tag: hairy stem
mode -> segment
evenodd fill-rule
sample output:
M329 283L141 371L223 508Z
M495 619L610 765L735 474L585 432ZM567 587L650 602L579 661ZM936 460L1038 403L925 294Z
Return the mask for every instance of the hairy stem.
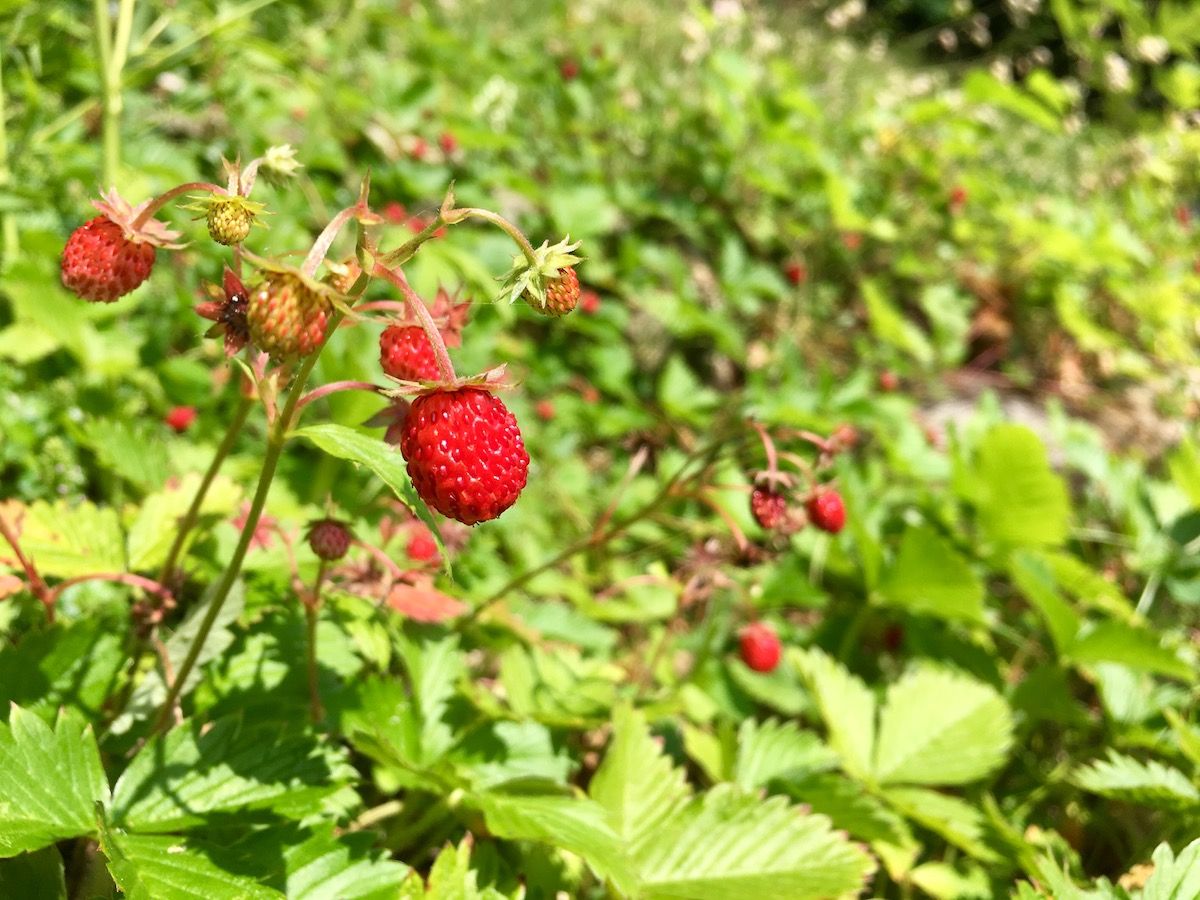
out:
M38 571L32 560L25 556L19 545L18 536L0 514L0 534L9 545L22 568L25 572L32 593L44 605L48 622L53 623L55 598Z
M222 195L226 194L225 189L215 184L204 182L189 182L177 186L158 196L146 202L138 208L137 214L132 223L133 228L141 227L148 221L164 206L179 196L189 191L197 190Z
M317 270L326 257L333 242L342 228L351 220L368 209L361 201L338 212L326 226L316 240L300 267L301 274L309 278L314 277Z
M533 246L517 226L499 214L481 208L458 208L453 211L452 223L468 218L476 218L484 220L496 225L506 232L517 244L531 266L537 266L537 260Z
M232 557L219 583L195 637L171 685L152 731L156 732L164 728L170 721L173 709L240 572L266 501L297 405L317 360L344 314L336 310L321 346L302 362L281 415L276 419L268 440L267 449L257 487L240 536Z
M353 390L358 390L378 393L384 389L379 386L369 382L346 380L326 384L309 392L303 396L297 405L297 410L302 409L309 404L326 396L339 392Z
M402 272L398 269L391 269L381 263L376 263L374 272L387 280L400 289L407 302L411 312L419 322L434 351L440 374L445 381L452 382L456 378L452 362L449 356L444 340L425 303L415 292Z
M423 229L408 241L395 250L387 254L382 258L383 262L390 266L399 266L408 261L422 245L434 236L436 232L447 223L440 213Z
M224 461L231 451L239 436L253 404L253 399L242 395L233 418L221 443L218 447L188 509L179 524L175 537L159 574L158 581L165 584L171 579L188 536L196 524L206 496Z

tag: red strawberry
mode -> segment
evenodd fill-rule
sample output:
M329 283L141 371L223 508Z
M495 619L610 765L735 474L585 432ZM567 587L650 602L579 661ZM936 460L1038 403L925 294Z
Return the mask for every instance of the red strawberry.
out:
M106 216L98 216L76 229L68 239L61 260L61 277L63 285L83 299L90 301L111 302L137 288L150 276L155 260L155 248L153 244L133 241L127 238L121 226Z
M535 411L539 418L547 422L552 421L556 415L556 411L554 403L551 400L545 399L538 402L535 407Z
M587 315L593 315L598 312L601 304L601 299L598 293L589 289L581 291L579 305L581 312Z
M957 185L952 188L949 198L949 205L952 212L957 213L961 211L966 205L968 198L967 190L962 185Z
M1175 210L1175 218L1180 225L1186 228L1191 224L1192 216L1191 209L1185 204L1178 204Z
M439 138L439 145L443 152L448 156L455 154L459 145L455 136L450 132L443 132Z
M899 386L899 378L895 373L889 370L885 370L879 374L879 386L882 391L887 392L893 392L897 390Z
M468 525L496 518L514 503L526 484L529 459L515 418L496 395L473 387L439 390L416 397L402 427L400 445L408 472L419 495L432 509Z
M380 363L384 372L390 376L404 381L434 381L440 376L434 350L422 328L417 326L390 325L380 336Z
M573 267L568 266L558 270L557 277L550 279L546 284L546 305L538 311L554 317L564 316L574 310L580 299L581 291L578 276Z
M177 433L182 433L187 430L197 417L197 412L195 408L190 406L178 406L171 409L164 418L164 423Z
M858 250L862 244L862 235L857 232L846 232L841 235L841 240L845 248L852 252Z
M752 514L757 523L764 529L773 530L777 528L785 521L787 513L787 505L785 496L766 488L757 488L752 491L750 502Z
M798 286L806 282L808 277L808 270L804 263L799 261L794 261L785 266L785 275L790 283L794 286Z
M414 531L407 544L406 551L410 559L417 562L432 562L438 557L438 548L436 542L430 533L426 529L422 528Z
M311 523L307 536L309 545L315 555L325 561L335 561L340 559L348 552L353 536L345 522L329 518Z
M559 68L561 77L567 81L575 79L579 73L579 65L574 59L566 58L561 61Z
M812 495L806 506L809 518L816 527L832 534L836 534L843 529L846 519L846 512L844 502L840 494L834 489L823 489Z
M403 205L396 201L390 201L385 206L383 212L384 217L389 223L396 224L404 224L407 219L407 211Z
M740 634L740 653L742 661L754 671L765 673L772 672L777 666L782 656L782 645L774 629L766 623L756 622L745 627Z

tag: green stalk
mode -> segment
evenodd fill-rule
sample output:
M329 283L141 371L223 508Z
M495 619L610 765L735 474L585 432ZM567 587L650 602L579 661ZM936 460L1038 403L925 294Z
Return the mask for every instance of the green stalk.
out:
M264 508L298 403L317 360L332 335L336 332L344 314L335 310L321 347L303 361L282 412L274 423L268 441L266 454L256 490L236 548L185 658L176 674L152 731L157 732L166 727L185 684L196 664L205 643L240 572Z
M120 101L119 92L114 96L112 56L112 26L107 0L94 0L94 13L97 51L101 80L102 145L103 149L103 180L106 187L114 187L120 164Z
M0 51L0 193L6 189L11 179L8 157L5 94L3 84L3 53ZM0 254L0 265L5 265L13 259L17 252L17 234L16 221L11 214L5 214L0 220L0 235L2 239Z
M224 461L232 450L253 405L252 398L242 396L234 416L221 443L217 449L189 507L179 525L175 538L157 579L159 583L166 584L173 574L188 536L198 520L200 511L207 494Z

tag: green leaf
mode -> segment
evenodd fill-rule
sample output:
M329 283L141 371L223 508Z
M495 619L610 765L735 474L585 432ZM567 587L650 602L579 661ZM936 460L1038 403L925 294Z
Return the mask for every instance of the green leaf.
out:
M959 798L922 788L897 787L886 790L883 794L885 800L904 816L940 835L948 841L983 862L999 862L1001 857L991 847L984 843L985 818L977 807Z
M328 897L343 900L392 900L409 870L406 865L386 858L384 852L371 850L372 836L364 834L351 834L339 839L333 836L333 825L325 825L302 843L289 846L284 851L286 874L286 894L289 900L323 900Z
M815 813L829 817L835 827L844 830L855 838L873 843L882 842L902 846L913 843L912 837L903 820L866 790L861 784L841 775L832 773L818 773L786 780L781 787L792 799L807 806Z
M128 538L129 568L134 571L150 571L162 566L175 538L177 524L189 507L201 481L200 473L191 473L176 482L145 498L129 531ZM229 479L217 477L206 494L200 510L202 516L232 513L241 494Z
M796 723L769 720L761 724L752 719L746 719L738 731L738 754L734 771L734 781L746 790L767 786L772 780L780 778L794 778L807 773L825 770L837 766L837 754L823 743L815 733L800 730Z
M979 446L975 465L978 493L975 498L981 525L990 539L1002 545L1058 545L1066 540L1069 530L1070 507L1065 483L1050 469L1044 446L1033 431L1021 426L1002 424L989 429Z
M204 824L205 816L218 812L268 811L275 815L300 818L311 813L320 799L354 778L354 771L340 754L307 736L283 733L279 726L245 727L239 719L227 718L212 724L186 723L148 742L118 780L113 792L113 819L121 825L142 832L174 831Z
M101 465L145 492L155 489L166 481L169 471L166 444L151 430L154 426L140 420L97 419L87 423L83 430L86 442L96 454L98 461Z
M99 618L89 618L27 634L16 645L0 647L0 720L7 717L10 703L16 703L47 720L53 719L61 705L75 708L89 718L99 715L102 704L115 685L126 660L122 627Z
M1035 552L1020 549L1009 560L1009 574L1015 585L1030 603L1040 614L1045 623L1056 650L1061 656L1069 651L1082 624L1081 618L1057 589L1056 579L1047 561Z
M447 557L437 521L416 492L407 474L405 462L399 451L376 437L372 437L346 427L334 424L321 424L293 431L291 436L304 438L331 456L366 467L384 482L393 492L434 534L442 553L443 560Z
M29 507L22 523L21 538L22 549L32 558L42 575L67 578L104 572L124 572L126 567L124 541L116 511L107 508L101 509L87 502L72 506L62 502L52 505L40 501Z
M67 900L68 896L66 887L63 860L57 847L49 846L40 850L6 859L0 859L0 897L17 898L21 900Z
M871 329L879 340L907 354L924 366L933 362L935 354L929 339L914 323L906 319L887 296L884 289L878 281L868 279L863 281L860 286Z
M1174 651L1162 645L1159 635L1148 629L1136 627L1116 620L1107 620L1099 623L1087 629L1074 641L1069 650L1069 656L1074 662L1082 664L1106 662L1120 663L1134 669L1151 672L1189 682L1195 679L1195 670Z
M1154 760L1143 762L1109 748L1107 752L1107 760L1098 760L1076 771L1073 779L1080 788L1109 798L1176 810L1192 809L1200 806L1200 790L1180 771Z
M1005 701L990 687L965 676L944 670L921 668L909 673L889 688L880 720L873 775L882 784L908 783L949 785L966 783L982 778L1004 763L1012 742L1012 716Z
M1152 855L1154 871L1144 886L1140 900L1186 900L1200 896L1200 839L1191 841L1176 857L1167 843L1159 845Z
M223 870L204 853L201 845L187 838L175 836L129 835L114 829L102 828L100 834L101 849L107 858L110 873L127 900L270 900L284 895L244 876Z
M531 840L564 849L583 857L601 877L609 879L627 892L633 881L633 875L622 841L608 824L608 811L598 803L589 799L554 795L519 795L487 792L473 797L471 801L483 813L489 831L498 837L511 840Z
M468 732L454 748L451 758L457 769L476 790L494 789L510 782L536 780L565 786L573 761L564 753L555 751L549 729L534 721L499 721L487 723Z
M797 663L809 684L817 706L829 730L829 743L839 755L843 769L849 774L861 779L868 779L872 770L875 739L876 700L869 688L845 668L818 650L813 649L796 656Z
M108 801L109 790L91 727L79 715L68 711L61 715L53 728L32 712L13 706L8 724L0 723L0 857L8 857L47 846L58 841L90 834L95 831L95 803Z
M613 738L589 786L589 795L607 812L607 820L613 831L634 851L677 813L691 795L684 771L674 767L660 745L651 736L644 717L624 703L614 711Z
M478 873L470 868L470 856L471 842L469 834L458 846L448 845L440 851L430 870L428 887L415 871L409 875L402 887L400 900L417 900L421 898L428 900L504 900L504 895L492 887L479 888L478 883Z
M925 613L949 620L983 621L984 586L966 560L946 541L930 528L923 526L906 529L896 560L884 577L880 587L880 594L885 601L917 613Z
M675 898L695 900L797 900L834 897L859 891L874 867L872 859L861 849L833 832L826 817L804 814L781 797L761 798L728 785L721 785L693 800L656 831L637 857L642 894L649 898Z

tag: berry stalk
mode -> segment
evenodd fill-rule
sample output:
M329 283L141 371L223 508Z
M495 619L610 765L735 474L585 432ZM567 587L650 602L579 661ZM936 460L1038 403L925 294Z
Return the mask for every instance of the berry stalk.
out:
M412 288L407 279L399 269L391 269L377 261L373 273L384 278L400 289L408 305L410 311L417 319L433 349L441 377L448 382L454 382L456 375L443 338L426 305Z
M227 193L225 188L206 182L188 182L175 187L145 203L137 212L137 216L132 223L132 227L137 228L142 226L147 222L162 208L177 197L190 191L204 191L215 194L223 195Z
M238 438L253 404L253 398L242 396L225 435L217 449L187 510L179 525L176 535L159 574L158 582L166 584L172 576L187 538L199 518L200 509L215 478Z
M366 203L361 200L352 205L339 211L323 230L316 240L300 267L300 273L309 278L313 278L317 270L326 257L333 242L342 228L351 220L365 213L370 213Z
M499 227L509 235L519 247L529 264L535 267L539 265L533 246L517 226L502 216L489 210L478 208L458 208L449 213L446 218L447 224L455 224L468 218L478 218L489 222Z

